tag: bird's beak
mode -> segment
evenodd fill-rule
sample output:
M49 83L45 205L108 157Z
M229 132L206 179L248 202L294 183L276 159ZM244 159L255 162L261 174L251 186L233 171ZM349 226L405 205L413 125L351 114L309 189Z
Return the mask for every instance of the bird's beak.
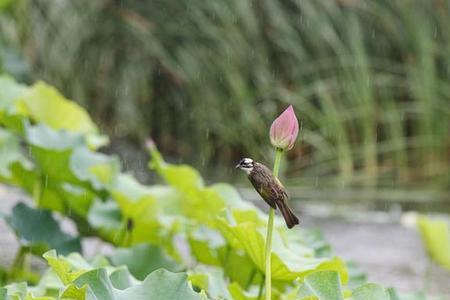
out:
M237 164L235 167L235 169L238 169L240 166L240 164Z

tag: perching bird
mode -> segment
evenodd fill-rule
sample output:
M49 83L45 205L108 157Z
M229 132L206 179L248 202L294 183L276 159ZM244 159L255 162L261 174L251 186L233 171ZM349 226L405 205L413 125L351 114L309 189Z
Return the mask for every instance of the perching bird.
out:
M279 180L273 174L271 170L261 163L256 162L249 158L243 158L236 167L246 172L250 181L256 190L264 200L268 204L274 209L279 208L285 220L287 227L291 228L300 223L299 220L288 206L287 203L288 196L286 190Z

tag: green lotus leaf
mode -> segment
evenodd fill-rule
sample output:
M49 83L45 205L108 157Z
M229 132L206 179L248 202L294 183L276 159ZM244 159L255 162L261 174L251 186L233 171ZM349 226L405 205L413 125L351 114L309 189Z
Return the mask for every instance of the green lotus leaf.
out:
M191 188L193 189L183 191L183 194L185 197L182 202L182 207L184 214L188 217L195 219L204 224L208 224L209 226L214 227L215 221L220 212L226 207L225 202L218 194L214 189L208 188Z
M318 271L305 276L301 284L298 289L298 294L296 299L307 300L336 300L342 300L351 295L351 300L425 300L427 299L423 293L419 293L409 296L399 295L394 289L390 288L386 290L380 285L372 283L367 283L360 286L352 291L353 292L345 290L341 283L339 273L332 271Z
M301 299L307 299L312 297L316 297L321 300L344 300L342 290L339 272L333 271L318 271L312 273L305 276L303 282L300 287L298 292L298 296Z
M304 252L306 256L308 252L310 254L312 249L314 254L317 257L330 257L332 254L331 247L329 243L325 241L324 237L320 230L317 229L301 228L298 230L284 230L285 226L282 226L283 230L279 231L281 235L283 240L287 240L290 247L298 247L297 251Z
M117 159L106 155L89 150L85 144L82 136L78 134L65 131L57 131L45 125L41 124L36 126L27 126L25 137L31 147L31 151L36 162L43 176L53 179L79 185L84 184L89 184L96 190L104 189L112 183L119 169L119 165Z
M75 285L70 283L61 295L61 300L86 300L87 285L83 286L79 288Z
M97 299L120 300L145 300L149 299L156 300L179 299L192 300L207 299L204 295L194 292L190 286L185 273L172 273L163 269L156 270L147 276L144 281L126 289L121 290L114 287L105 269L101 268L87 272L78 277L75 281L76 286L81 287L87 285Z
M27 283L25 282L20 282L16 283L12 283L0 288L0 298L1 300L6 299L4 300L14 299L12 300L18 299L18 300L22 299L26 296L27 292Z
M70 210L66 205L66 198L63 198L59 191L60 190L59 181L53 179L45 178L44 180L39 176L38 176L35 183L33 194L36 198L37 195L35 206L36 204L39 208L64 213L62 214L66 213L66 207L69 212ZM40 190L36 191L37 187Z
M82 274L95 268L104 267L108 266L108 262L100 258L90 263L85 260L79 253L72 253L66 256L60 255L57 254L56 250L50 250L43 255L52 269L57 275L64 285L70 284L77 278Z
M57 275L51 268L47 268L44 272L37 285L35 286L29 286L27 290L36 296L50 296L58 298L60 291L64 289L64 285Z
M56 130L42 123L34 126L29 125L26 129L25 138L28 143L33 146L45 149L51 149L57 151L71 150L74 148L85 145L82 137L80 134L66 131L62 130Z
M175 253L173 247L172 249L174 235L173 226L165 226L159 219L146 219L144 216L143 218L133 219L133 224L130 237L127 246L143 243L159 244L169 253L175 257L179 257Z
M155 219L158 214L158 207L156 199L149 192L146 187L140 184L130 176L125 174L120 174L111 190L111 194L113 198L119 206L124 217L132 218L134 222L137 219L143 218L148 219Z
M249 209L243 210L239 209L235 209L234 206L231 210L231 216L232 220L238 224L246 222L250 222L254 223L257 227L261 227L266 225L268 216L260 211L259 210ZM275 218L275 223L282 224L284 229L285 223L278 217Z
M17 186L21 188L30 194L32 194L36 183L38 179L38 175L34 167L30 164L26 163L24 165L25 158L24 161L20 162L19 161L13 162L9 165L9 170L11 174L9 178L0 178L3 182L8 184Z
M81 134L90 148L96 149L108 143L108 138L97 133L98 129L92 121L86 111L79 105L65 98L54 88L42 82L39 82L30 87L18 83L10 77L4 75L0 77L0 123L3 123L7 128L21 132L24 128L23 124L30 120L34 122L46 124L54 129L62 129Z
M388 300L390 299L388 294L385 289L381 286L377 284L371 283L367 283L363 285L354 290L352 294L352 299L355 300Z
M10 112L5 112L0 110L0 124L12 132L21 135L23 135L25 128L29 122L28 120L19 115L8 113Z
M212 227L216 226L215 225L217 216L219 215L226 206L225 202L214 189L208 187L204 188L193 187L182 191L182 196L180 205L183 213L186 217L191 218L201 223L206 224Z
M36 201L36 205L42 208L60 212L75 219L84 220L86 217L92 203L98 196L91 190L86 188L86 187L62 182L51 178L45 177L43 178L37 174L34 175L35 181L33 184L33 189L28 193L32 194Z
M441 219L432 219L425 216L420 216L417 223L420 234L426 250L428 254L435 262L439 264L446 269L450 270L450 226L447 220Z
M229 184L225 183L217 183L209 186L212 190L216 191L219 197L223 199L228 207L232 207L236 209L248 211L246 210L254 210L259 214L260 210L250 202L243 200L236 189Z
M5 75L0 75L0 123L10 130L21 133L23 132L24 124L25 120L23 116L21 116L16 105L16 100L24 93L28 90L27 86L17 83L13 78Z
M161 268L174 272L180 271L182 267L172 259L168 257L160 247L148 244L139 244L129 248L120 248L116 250L110 258L111 261L114 266L126 265L133 276L140 280L142 280L149 274L155 270Z
M257 300L262 298L258 296L258 292L257 290L253 291L245 291L238 283L234 282L230 284L229 283L228 289L232 299L237 300Z
M85 218L87 217L90 207L97 197L97 194L90 190L80 186L67 183L63 183L58 187L58 192L59 196L63 199L67 210L71 210L68 214L76 213L79 217ZM43 191L47 190L47 188Z
M90 293L98 300L108 299L112 300L117 299L115 295L115 290L109 277L105 269L93 269L95 270L88 271L78 277L74 282L76 286L80 288L84 286L88 286Z
M187 255L188 247L185 243L183 237L185 229L189 220L183 217L176 217L160 215L158 218L152 221L138 220L134 223L132 235L132 240L133 244L142 243L148 243L158 245L172 258L178 262L185 265L193 260Z
M57 249L60 253L80 252L81 248L80 237L73 237L61 231L59 224L53 217L50 211L32 208L23 203L19 203L14 206L11 216L10 215L7 219L8 224L16 233L22 245L30 248L35 254L40 255L49 250L50 249Z
M52 250L44 254L44 257L57 275L64 285L61 289L61 299L116 299L121 300L138 299L207 299L204 295L194 292L190 286L185 273L172 273L164 269L159 269L151 273L141 282L133 277L125 266L117 267L110 267L106 260L101 258L91 262L87 262L78 253L73 253L68 256L57 255L56 251ZM146 261L136 260L142 264L148 263L155 258L150 257L156 253L154 250L146 247L137 247L133 253ZM121 253L116 256L117 260L129 261L131 257L127 256L131 253ZM152 253L136 253L142 250L146 250L151 249Z
M222 261L220 256L226 246L225 240L219 232L208 227L204 226L199 226L191 231L188 236L188 240L192 254L197 260L199 262L210 265L221 265Z
M42 177L34 170L29 170L25 169L19 164L13 164L10 169L14 175L12 180L8 182L11 184L16 185L21 187L30 194L31 194L36 201L36 205L40 208L60 212L64 214L85 218L92 202L96 196L92 191L82 187L66 183L61 183L60 181L47 177Z
M181 196L179 199L180 208L184 216L195 220L201 223L214 227L215 221L217 216L226 206L225 202L214 189L207 187L188 186L186 183L182 190L178 190ZM177 185L172 187L178 189ZM184 180L181 176L180 181Z
M21 152L18 138L12 133L4 129L0 128L0 178L12 182L14 181L14 175L11 169L12 164L16 163L20 164L23 168L28 170L32 168L32 164Z
M77 134L61 131L56 131L42 124L37 126L30 126L26 128L25 139L29 144L34 158L43 176L71 183L78 183L80 182L70 169L70 158L74 148L78 147L83 145L83 141L81 136Z
M122 215L119 207L116 202L112 201L101 201L97 199L93 203L89 210L87 218L89 223L93 228L108 231L112 231L119 230L122 224Z
M146 242L156 243L159 239L160 231L163 227L159 220L161 215L158 203L154 196L150 194L146 187L140 184L128 175L120 174L117 178L114 185L111 190L112 197L119 207L122 215L124 227L121 240L125 240L125 233L129 242L134 244Z
M323 270L334 270L340 273L342 281L346 284L348 277L345 265L339 258L318 258L306 256L302 256L295 252L283 243L279 234L275 231L273 237L273 251L271 256L272 276L273 280L286 281L290 281L294 280L298 277L302 277L314 271ZM221 218L219 222L218 221L220 230L231 245L235 248L244 250L256 266L261 272L265 271L264 253L265 249L264 234L264 228L258 228L254 222L244 222L237 224Z
M175 165L166 163L156 148L150 150L151 160L149 166L157 172L169 185L173 186L182 191L190 190L194 187L195 188L200 188L204 187L204 182L198 171L191 167L187 165Z
M70 169L79 180L90 182L95 189L98 190L109 187L115 179L120 168L117 158L100 153L94 152L85 147L79 147L74 150L70 158Z
M222 261L222 267L227 277L230 278L230 281L235 282L244 287L253 284L261 282L262 277L262 273L257 270L257 268L252 261L245 252L227 247L220 254Z
M101 135L93 133L87 135L83 137L85 137L86 144L88 145L89 149L94 150L98 149L109 144L109 137L105 135Z
M312 238L310 230L303 228L296 228L292 230L287 230L284 223L277 231L277 236L274 240L274 244L281 244L281 248L284 245L288 245L289 250L303 257L328 258L332 256L330 252L322 250L329 249L329 245L321 241ZM317 239L320 237L316 237Z
M111 188L113 192L124 195L131 201L136 201L145 196L151 196L150 187L140 184L132 175L124 173L120 173L122 174L118 174L113 186Z
M85 217L92 202L96 195L93 187L102 188L110 183L118 168L117 163L115 159L91 152L84 146L80 136L66 132L57 132L44 125L26 127L26 139L31 146L31 151L36 162L35 167L23 157L18 161L11 161L18 158L19 151L17 141L11 147L16 150L13 156L4 155L0 156L9 163L8 170L10 178L4 181L19 186L29 193L38 201L37 205L43 208L59 211L65 214L75 212L78 216ZM106 175L98 170L104 171L108 167L109 178L105 181ZM0 146L0 151L5 148Z
M348 288L353 289L367 283L367 275L360 270L356 264L352 261L347 261L346 264L349 275L349 280L347 284Z
M140 281L133 276L130 272L127 266L123 265L118 267L111 271L109 276L112 284L115 288L122 290L126 289L135 285L139 283Z
M27 91L28 87L25 85L16 82L12 77L5 75L1 75L0 78L0 117L1 113L9 110L13 108L13 104L16 99L20 97L23 93Z
M397 291L393 288L387 288L386 290L389 296L389 300L426 300L428 299L424 293L425 292L417 292L412 294L408 294L406 295L397 293ZM437 298L433 298L431 299L438 300L445 300L442 298L438 297Z
M97 128L90 118L86 111L76 103L67 99L57 91L54 87L50 86L43 82L37 82L20 95L17 105L21 106L22 113L30 118L34 121L44 123L55 129L63 129L74 132L85 134L97 132Z
M189 279L192 283L192 285L200 289L205 290L209 298L214 299L232 299L228 289L228 284L225 280L223 270L219 268L201 265L189 272Z
M157 198L158 205L165 215L178 216L183 216L182 205L181 205L183 198L182 194L177 190L172 187L164 185L153 185L147 188L148 193L152 195L156 200Z
M155 149L151 151L152 160L150 164L152 168L156 170L159 175L172 187L176 189L182 194L182 198L180 201L182 212L188 217L193 218L203 223L206 223L212 225L216 216L225 206L225 201L220 197L219 193L212 188L205 187L203 180L198 172L190 166L184 165L174 165L166 163L162 158L160 153Z

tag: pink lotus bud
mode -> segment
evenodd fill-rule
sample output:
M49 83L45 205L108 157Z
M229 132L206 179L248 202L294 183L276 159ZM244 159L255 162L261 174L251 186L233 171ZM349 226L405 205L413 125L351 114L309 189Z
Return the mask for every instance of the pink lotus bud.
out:
M299 125L292 105L289 106L279 117L275 119L271 126L270 131L270 137L272 145L278 148L285 150L289 150L293 147L298 134L299 129Z

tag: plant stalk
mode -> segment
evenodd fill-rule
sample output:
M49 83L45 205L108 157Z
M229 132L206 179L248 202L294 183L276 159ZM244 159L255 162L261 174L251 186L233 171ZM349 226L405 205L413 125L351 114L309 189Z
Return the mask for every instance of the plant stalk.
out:
M35 181L33 186L32 195L33 200L36 206L39 207L41 206L42 190L42 178L40 175Z
M272 237L274 218L275 210L270 206L269 212L269 216L268 220L266 240L265 257L265 276L266 296L266 300L271 300L271 253ZM274 164L273 171L273 176L278 177L280 163L282 158L283 150L277 147L276 151Z
M12 264L9 272L9 276L8 276L10 280L15 280L19 278L23 275L24 271L25 262L26 256L28 251L26 247L21 246L16 254L16 255Z
M258 293L257 300L260 300L262 296L263 292L264 285L265 279L265 277L263 273L262 276L258 291Z

